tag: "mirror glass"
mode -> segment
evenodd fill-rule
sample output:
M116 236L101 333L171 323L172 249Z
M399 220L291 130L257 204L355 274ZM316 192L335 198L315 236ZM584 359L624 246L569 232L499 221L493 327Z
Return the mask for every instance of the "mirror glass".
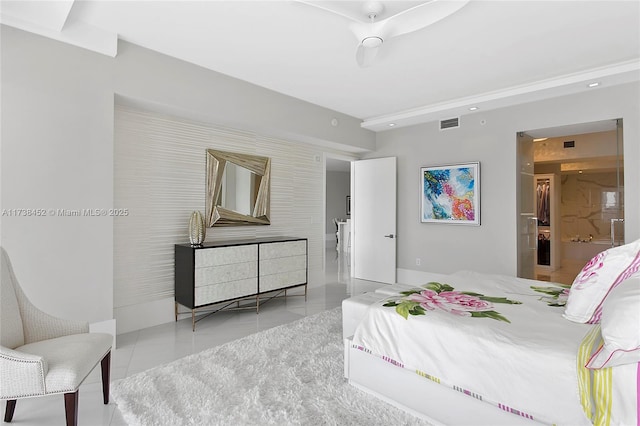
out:
M270 225L269 214L270 192L270 158L215 150L207 150L207 206L206 214L207 226Z
M259 186L260 176L253 173L249 170L229 162L227 162L223 176L219 200L215 204L244 215L252 215L255 204L257 193L256 180Z

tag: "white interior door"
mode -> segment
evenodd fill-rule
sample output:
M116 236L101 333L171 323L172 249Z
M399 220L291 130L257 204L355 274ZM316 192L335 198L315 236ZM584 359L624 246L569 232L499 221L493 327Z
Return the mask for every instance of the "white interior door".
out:
M396 283L396 157L390 157L357 161L353 163L352 173L353 187L353 193L351 211L352 227L352 261L354 277L361 279L389 283Z

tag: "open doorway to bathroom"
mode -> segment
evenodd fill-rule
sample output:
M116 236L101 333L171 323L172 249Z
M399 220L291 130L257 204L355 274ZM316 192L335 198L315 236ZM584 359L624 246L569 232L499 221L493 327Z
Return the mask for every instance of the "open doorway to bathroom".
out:
M532 243L525 248L533 251L532 278L570 284L581 269L594 255L612 246L624 244L624 168L622 130L622 119L543 129L531 130L524 132L532 143L533 165L533 215L529 221ZM530 185L531 181L521 181L521 185Z

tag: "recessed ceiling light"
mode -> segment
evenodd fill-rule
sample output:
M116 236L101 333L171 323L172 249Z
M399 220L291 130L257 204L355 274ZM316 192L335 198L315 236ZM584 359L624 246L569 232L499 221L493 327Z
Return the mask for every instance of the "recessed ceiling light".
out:
M478 107L477 106L473 106L468 108L470 109L468 110L473 111L478 110Z
M581 170L579 170L578 173L581 174L584 172Z
M397 124L394 123L389 123L389 127L393 127Z
M546 140L549 139L545 137L543 138L536 138L532 140L535 142L537 142Z
M599 86L601 84L598 82L591 82L593 83L589 83L587 87L592 88Z

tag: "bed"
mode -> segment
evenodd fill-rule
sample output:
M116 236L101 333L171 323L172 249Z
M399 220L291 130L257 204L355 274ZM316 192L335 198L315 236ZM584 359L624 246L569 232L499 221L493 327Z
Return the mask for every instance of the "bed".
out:
M561 284L467 271L446 275L433 274L420 286L396 284L343 301L343 333L345 340L345 376L351 384L435 424L458 425L513 425L520 424L591 425L639 425L640 349L640 240L632 247L627 247L622 260L619 249L587 264L570 290ZM584 318L575 318L576 314L583 314Z

